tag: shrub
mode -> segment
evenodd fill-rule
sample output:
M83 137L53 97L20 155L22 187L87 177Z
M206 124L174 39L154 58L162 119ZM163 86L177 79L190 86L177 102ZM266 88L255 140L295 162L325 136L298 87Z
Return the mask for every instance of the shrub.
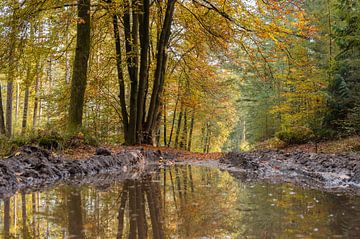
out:
M276 133L276 137L282 141L288 144L298 144L305 143L309 141L314 139L314 134L312 130L308 128L303 126L298 126L300 127L295 127L289 128L285 130Z
M272 137L274 138L271 138L258 144L257 143L256 149L262 150L277 149L282 149L286 147L288 145L285 142L276 137Z

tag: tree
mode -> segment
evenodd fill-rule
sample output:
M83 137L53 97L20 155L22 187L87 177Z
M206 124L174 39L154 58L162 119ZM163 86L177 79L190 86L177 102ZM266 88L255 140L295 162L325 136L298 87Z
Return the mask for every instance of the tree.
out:
M73 65L73 72L71 84L71 92L69 110L68 129L71 133L79 130L82 125L83 113L84 99L86 86L87 82L88 62L90 51L90 27L91 29L90 20L90 0L79 0L78 5L78 10L76 46L75 59Z
M5 125L4 114L3 108L2 95L2 87L0 84L0 133L1 135L5 135L6 133Z

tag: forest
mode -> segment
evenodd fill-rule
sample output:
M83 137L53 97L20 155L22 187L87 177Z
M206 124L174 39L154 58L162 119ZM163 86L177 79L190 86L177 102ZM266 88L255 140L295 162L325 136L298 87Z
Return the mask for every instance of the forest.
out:
M218 0L54 0L0 0L0 145L1 151L26 144L35 143L57 147L64 146L76 136L88 144L118 144L133 145L146 144L169 147L198 152L241 151L252 149L261 141L269 145L283 145L322 141L359 134L360 130L360 2L356 0L238 0L234 1Z

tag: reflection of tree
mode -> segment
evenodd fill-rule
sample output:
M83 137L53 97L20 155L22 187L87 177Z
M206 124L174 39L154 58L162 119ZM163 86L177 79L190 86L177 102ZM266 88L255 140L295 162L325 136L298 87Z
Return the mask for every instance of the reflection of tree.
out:
M275 185L257 182L253 184L241 183L229 174L211 169L186 166L177 166L160 170L136 180L129 180L104 187L84 186L77 188L66 186L44 192L34 193L25 197L25 193L19 193L10 199L5 199L0 204L0 211L2 216L0 238L41 238L66 238L69 234L74 238L112 238L123 239L163 238L172 236L176 238L223 238L227 236L233 238L253 237L258 238L293 238L297 235L330 237L332 235L342 235L347 238L359 238L359 224L360 202L358 197L338 196L299 188L289 185Z
M145 177L141 180L128 180L124 183L123 190L120 197L120 204L118 216L118 230L117 237L118 239L123 238L125 225L124 224L124 215L126 204L128 204L129 214L130 219L129 222L129 228L128 238L137 238L142 239L148 237L148 223L146 219L147 217L147 209L150 216L152 236L155 238L163 239L164 235L163 220L161 212L161 200L160 183L152 181L150 175Z
M27 223L27 219L26 202L26 196L25 192L21 192L22 204L22 228L23 238L28 238L28 232Z
M8 239L9 238L10 230L10 200L11 199L8 198L4 199L4 239Z
M79 189L75 189L74 191L68 193L68 215L69 223L68 228L71 238L82 239L86 238L85 237L83 225L82 210L82 203L81 194Z

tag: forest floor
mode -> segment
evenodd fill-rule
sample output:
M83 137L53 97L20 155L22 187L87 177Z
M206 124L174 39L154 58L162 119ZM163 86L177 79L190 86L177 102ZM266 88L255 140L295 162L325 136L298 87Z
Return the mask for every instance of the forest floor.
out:
M310 143L295 145L291 145L279 150L286 152L295 152L299 151L309 153L341 154L355 152L360 151L360 136L354 136L346 138L333 140L321 142L316 145L314 143ZM129 150L137 150L141 149L148 150L158 150L165 153L176 155L178 160L213 160L220 159L225 153L196 153L178 149L166 147L156 147L147 145L133 146L126 146L119 144L105 144L100 147L106 148L110 150L115 153L121 152ZM95 154L97 147L91 146L83 145L79 147L60 150L55 151L55 153L69 159L82 159L87 158ZM272 150L278 150L277 148Z
M340 139L332 140L321 142L316 145L314 143L310 143L297 145L292 145L285 148L283 150L287 152L301 151L311 153L309 152L327 153L331 154L333 153L340 154L350 152L356 152L360 151L360 136L351 136L353 137L349 137Z

